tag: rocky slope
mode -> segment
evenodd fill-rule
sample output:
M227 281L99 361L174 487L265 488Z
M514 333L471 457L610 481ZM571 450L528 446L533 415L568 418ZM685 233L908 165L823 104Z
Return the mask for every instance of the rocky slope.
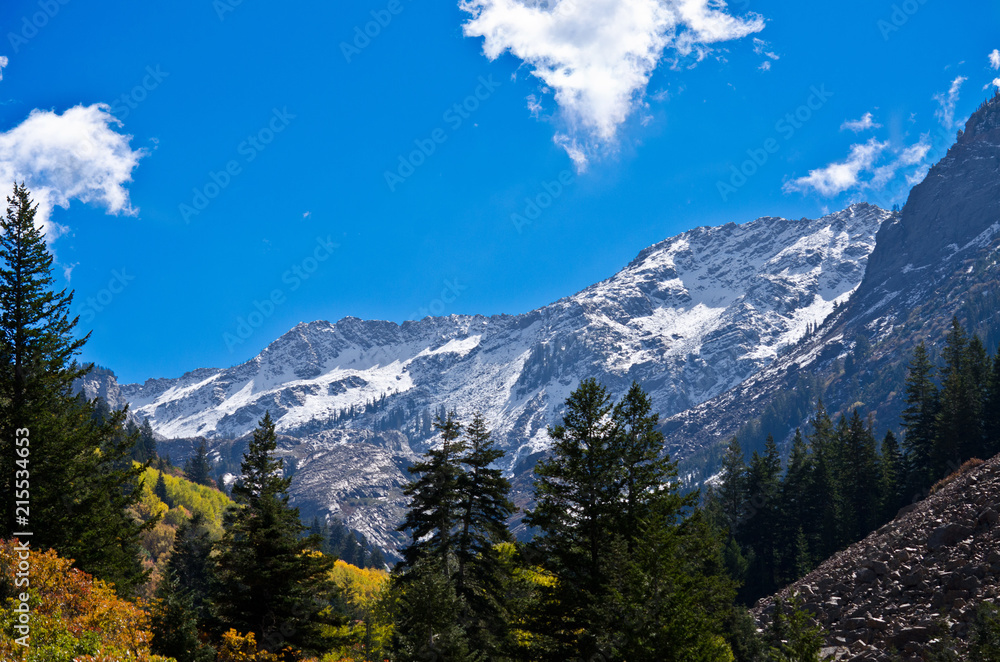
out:
M839 660L893 661L894 650L905 660L923 660L933 641L943 635L954 637L963 650L977 604L985 600L997 602L1000 592L1000 455L958 476L925 500L904 508L893 521L827 561L779 594L785 601L797 593L826 632L827 653ZM775 596L760 601L752 610L760 625L766 627L773 612Z

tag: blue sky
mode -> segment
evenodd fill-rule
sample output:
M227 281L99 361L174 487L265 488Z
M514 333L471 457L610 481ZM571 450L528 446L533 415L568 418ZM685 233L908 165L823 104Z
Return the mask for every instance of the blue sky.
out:
M324 3L211 0L170 4L7 0L0 9L0 180L24 179L40 201L62 280L75 290L82 329L94 331L82 358L110 366L126 382L243 362L298 322L351 316L399 322L426 314L521 313L611 276L647 245L696 226L748 221L760 216L814 217L861 199L890 206L943 154L959 125L991 91L1000 73L1000 5L966 1L795 3L738 0L727 7L704 0L600 0L431 2L388 0Z

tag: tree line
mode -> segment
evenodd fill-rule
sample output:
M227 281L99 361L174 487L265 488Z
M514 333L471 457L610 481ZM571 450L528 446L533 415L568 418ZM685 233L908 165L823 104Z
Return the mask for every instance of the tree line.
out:
M941 366L935 366L924 343L916 346L904 387L906 404L900 423L901 439L890 431L878 440L873 421L862 416L858 407L835 420L819 400L804 434L797 428L784 466L774 439L768 436L763 452L754 451L748 462L738 439L734 437L727 447L717 481L706 491L705 509L715 527L726 533L725 560L731 575L744 580L739 599L748 604L801 577L832 554L861 539L894 517L901 507L925 497L934 484L973 458L988 458L1000 452L1000 352L991 359L979 337L970 334L954 319L941 351Z
M411 470L415 476L406 493L413 499L401 529L410 536L386 597L394 632L390 646L370 659L427 660L545 660L716 661L817 660L821 638L802 613L794 610L767 633L758 633L748 613L734 603L737 585L725 568L722 538L698 505L698 494L680 484L676 465L662 454L663 437L647 394L636 384L616 403L597 380L587 379L568 397L562 423L550 428L551 454L536 465L532 504L522 517L534 534L529 542L515 541L507 525L516 510L510 500L510 485L496 466L504 454L496 447L481 415L475 414L467 427L453 412L435 422L441 441Z

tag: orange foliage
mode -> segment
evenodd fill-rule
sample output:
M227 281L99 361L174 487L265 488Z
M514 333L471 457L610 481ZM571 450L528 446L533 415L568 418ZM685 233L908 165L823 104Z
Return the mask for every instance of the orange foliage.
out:
M151 639L147 614L137 605L119 598L108 584L72 567L72 560L60 558L52 549L38 554L34 549L30 555L30 587L14 587L16 567L20 560L15 548L17 540L2 540L0 544L0 589L6 598L0 608L0 660L26 660L73 659L82 662L107 662L125 660L141 662L166 662L166 658L151 655L149 648ZM21 635L13 629L19 615L14 610L21 604L17 598L23 592L28 592L30 648L19 645L14 640Z

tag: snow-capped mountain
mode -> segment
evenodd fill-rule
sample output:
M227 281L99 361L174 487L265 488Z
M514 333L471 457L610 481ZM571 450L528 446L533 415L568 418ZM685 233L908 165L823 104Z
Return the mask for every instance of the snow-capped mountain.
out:
M320 439L341 428L402 429L417 449L427 441L426 428L415 422L425 412L456 408L460 413L483 412L508 449L522 455L545 447L545 432L554 410L583 376L596 376L618 393L636 379L647 388L662 415L674 414L736 386L802 338L809 326L822 322L859 284L879 226L891 214L869 205L858 205L818 220L763 218L748 224L696 229L650 247L614 277L546 307L518 316L428 318L402 324L346 318L334 324L322 321L298 325L246 363L229 369L197 369L177 379L154 379L120 387L137 415L149 418L155 430L168 437L235 438L249 433L267 409L284 435ZM390 418L403 425L385 425Z
M138 417L148 417L157 432L169 438L201 436L219 441L245 436L269 410L280 433L298 441L284 446L296 465L296 497L306 510L342 516L380 544L391 547L392 529L384 520L402 504L398 499L406 465L433 440L431 416L455 408L464 419L481 410L508 454L505 466L513 471L520 461L547 448L546 427L556 421L565 398L583 377L595 376L619 397L634 379L650 393L657 411L669 417L735 387L771 363L848 300L861 281L879 228L893 214L863 203L816 220L766 217L749 223L698 228L651 246L613 277L545 307L518 316L454 316L396 323L345 318L335 323L320 321L296 326L247 363L226 369L198 369L175 379L153 379L120 387ZM351 497L366 463L378 463L384 489L361 497ZM679 458L693 449L680 445L669 450Z

